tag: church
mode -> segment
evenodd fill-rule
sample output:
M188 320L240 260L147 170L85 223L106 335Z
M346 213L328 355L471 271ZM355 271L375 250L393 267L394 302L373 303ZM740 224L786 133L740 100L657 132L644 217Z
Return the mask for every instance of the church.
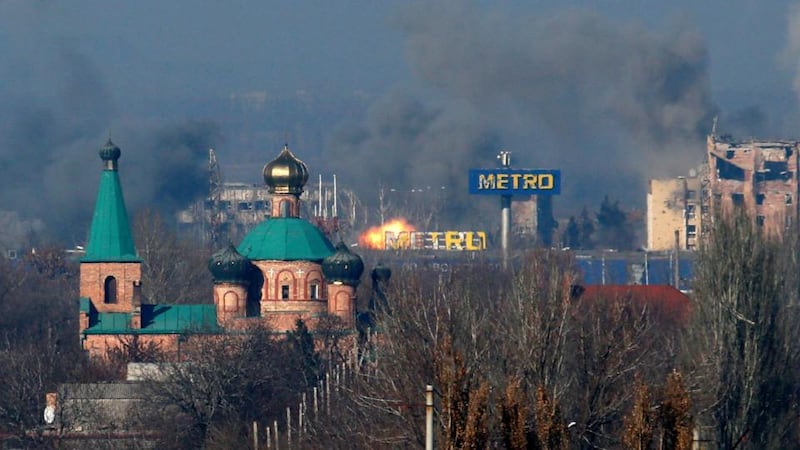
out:
M337 316L346 326L355 327L356 292L364 267L362 259L341 242L335 247L318 228L300 216L300 197L309 178L308 167L285 146L276 158L264 166L264 181L272 197L271 216L252 229L236 247L230 245L212 255L208 267L213 277L213 304L156 304L142 298L142 260L137 254L121 187L119 169L120 149L110 140L98 151L103 164L95 207L84 256L80 261L79 314L79 331L82 348L94 357L106 355L109 350L127 345L134 341L144 345L155 345L164 352L179 352L181 343L190 336L222 334L262 323L278 333L293 329L298 318L306 321L312 329L316 320L326 315Z

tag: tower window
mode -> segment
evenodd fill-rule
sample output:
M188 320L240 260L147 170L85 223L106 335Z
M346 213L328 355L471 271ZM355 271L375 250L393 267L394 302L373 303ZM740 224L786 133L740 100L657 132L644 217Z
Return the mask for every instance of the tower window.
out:
M761 193L758 193L756 196L756 204L759 205L763 205L765 198L765 194Z
M315 282L310 285L310 299L315 300L319 299L319 286L320 285Z
M116 278L112 276L108 276L105 280L104 285L104 303L109 304L117 304L117 282Z
M289 217L289 208L290 206L288 201L281 201L280 204L280 217Z
M289 285L282 285L281 288L281 299L286 300L290 299L289 298Z

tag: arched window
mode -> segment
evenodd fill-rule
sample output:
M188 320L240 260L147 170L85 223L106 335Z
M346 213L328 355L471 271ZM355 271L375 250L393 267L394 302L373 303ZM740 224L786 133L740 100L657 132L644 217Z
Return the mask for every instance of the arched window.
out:
M117 303L117 282L116 278L112 276L108 276L105 280L104 287L104 303L109 304L113 304Z

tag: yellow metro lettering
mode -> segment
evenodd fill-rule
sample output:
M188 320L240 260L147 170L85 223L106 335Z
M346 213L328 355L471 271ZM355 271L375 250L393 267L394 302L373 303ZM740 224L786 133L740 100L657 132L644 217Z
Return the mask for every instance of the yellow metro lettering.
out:
M536 189L537 177L535 174L524 174L523 177L523 184L522 188L525 189Z
M508 174L500 173L496 175L496 188L499 189L504 189L502 190L508 189Z
M516 190L519 189L519 181L523 176L522 174L518 173L513 173L510 175L512 179L512 189Z
M462 245L462 240L459 234L459 232L455 231L445 231L445 247L447 250L456 249L461 249Z
M489 189L495 189L495 179L494 174L490 174L486 175L480 174L478 182L478 190Z
M554 188L554 176L551 174L541 174L539 177L539 188L541 189L550 190Z

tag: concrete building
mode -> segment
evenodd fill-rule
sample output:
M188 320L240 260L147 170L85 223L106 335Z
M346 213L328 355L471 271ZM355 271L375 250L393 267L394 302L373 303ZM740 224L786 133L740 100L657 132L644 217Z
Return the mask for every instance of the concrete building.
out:
M654 179L649 181L647 196L647 250L652 251L674 250L677 246L679 250L696 250L702 229L701 198L702 192L701 179L695 176L670 179Z
M707 187L704 193L704 211L710 220L714 211L726 213L742 210L769 233L781 233L796 222L798 213L797 205L798 187L798 153L800 141L736 141L727 137L720 137L709 135L707 141L707 159L708 168Z
M135 248L119 179L118 162L122 151L110 141L99 152L104 164L85 255L80 262L79 330L83 348L94 356L103 356L109 349L122 347L135 340L142 345L156 345L165 352L180 352L180 343L189 335L219 335L231 330L240 330L252 324L263 323L278 332L294 329L296 319L304 319L312 330L316 320L323 315L339 316L347 326L355 326L355 293L364 267L361 259L341 243L335 247L319 229L300 216L300 196L309 177L306 165L294 156L287 146L263 170L264 180L270 195L270 216L250 231L236 248L230 245L213 255L208 265L214 279L213 302L202 304L143 304L140 292L142 284L142 261Z
M246 232L269 216L271 196L266 186L242 183L223 183L212 188L208 197L198 201L178 213L178 224L182 232L187 232L199 237L207 242L218 242L225 236L236 237L244 236Z
M553 216L552 196L544 195L540 196L534 195L526 197L514 197L511 204L512 214L512 233L517 236L528 239L534 239L538 245L546 247L552 245L553 234L557 224Z
M678 234L678 247L682 250L696 250L702 234L711 224L715 213L729 214L740 211L751 217L755 224L771 234L781 234L796 223L798 215L797 199L798 195L798 153L800 141L737 141L727 136L709 135L707 139L706 163L699 176L692 173L689 177L650 180L647 196L647 248L654 251L671 250L676 247L676 230Z

